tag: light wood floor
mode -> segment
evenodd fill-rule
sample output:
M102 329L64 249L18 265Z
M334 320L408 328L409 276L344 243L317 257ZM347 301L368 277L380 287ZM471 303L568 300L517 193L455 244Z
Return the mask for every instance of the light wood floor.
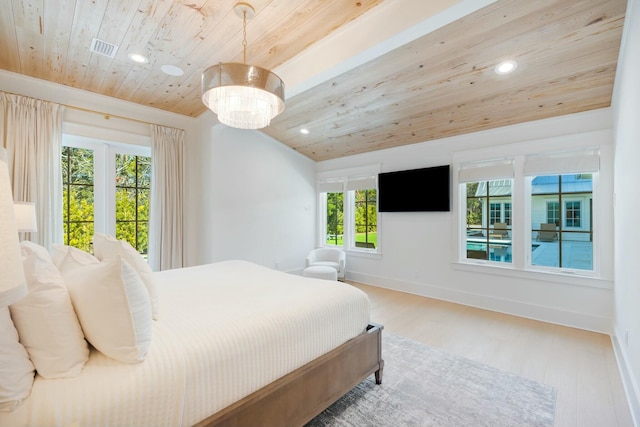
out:
M630 414L609 336L488 311L357 283L348 282L368 293L371 303L371 321L384 325L384 331L403 336L557 388L555 427L632 427Z

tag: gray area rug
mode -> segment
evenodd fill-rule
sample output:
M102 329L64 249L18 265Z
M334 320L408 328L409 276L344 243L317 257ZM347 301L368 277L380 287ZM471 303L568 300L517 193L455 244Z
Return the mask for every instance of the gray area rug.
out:
M335 426L444 426L451 427L474 426L507 427L522 426L553 426L554 420L556 396L555 388L446 352L406 338L383 332L383 356L385 363L381 385L376 385L372 375L309 423L306 427Z

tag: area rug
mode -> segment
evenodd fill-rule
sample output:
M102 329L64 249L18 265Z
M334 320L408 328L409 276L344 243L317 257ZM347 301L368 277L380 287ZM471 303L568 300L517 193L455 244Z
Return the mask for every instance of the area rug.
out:
M372 375L309 423L306 427L337 426L395 426L441 426L452 427L473 426L504 427L525 426L553 426L555 410L556 394L555 388L452 354L406 338L383 332L383 356L385 363L381 385L376 385Z

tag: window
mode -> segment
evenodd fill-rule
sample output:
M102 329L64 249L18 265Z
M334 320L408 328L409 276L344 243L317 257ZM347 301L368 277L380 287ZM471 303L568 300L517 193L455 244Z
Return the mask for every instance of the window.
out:
M581 201L573 201L571 202L566 202L566 210L565 208L566 216L566 227L580 227Z
M117 239L126 240L142 254L148 254L148 226L150 206L151 168L150 148L134 146L64 134L63 139L63 147L62 154L64 243L91 252L91 243L95 231L114 235Z
M531 264L535 266L554 267L581 270L593 270L593 237L592 222L584 220L592 218L590 209L584 209L583 206L592 206L593 190L593 174L584 174L571 174L540 176L532 176L531 181L531 227L532 235Z
M142 254L148 254L148 228L150 201L151 157L123 154L115 154L116 215L115 220L116 231L115 235L117 239L126 240Z
M465 242L466 248L466 257L472 259L481 259L504 263L511 263L512 259L510 239L508 225L510 223L512 183L511 179L467 182L463 185L466 198L466 238Z
M511 208L511 203L509 202L505 202L504 205L504 222L509 225L512 223L511 217L512 219Z
M326 243L328 245L343 246L344 226L344 212L343 207L344 193L330 192L332 193L326 193Z
M500 203L490 203L490 212L489 210L490 224L492 225L496 223L497 222L502 222L502 204Z
M601 149L578 149L572 152L515 156L511 158L493 161L458 164L458 184L460 224L463 231L460 240L460 261L481 265L507 267L512 269L591 274L596 275L595 225L597 225L593 207L596 194ZM520 193L513 194L513 188L523 189Z
M360 248L375 249L377 246L377 193L376 189L367 189L363 190L354 190L355 202L355 218L354 222L355 228L355 246Z
M94 159L93 150L73 147L63 147L62 154L63 198L63 216L64 244L76 247L86 251L91 251L91 244L94 233Z
M329 246L340 246L346 249L367 252L378 252L378 236L377 181L377 175L368 175L334 178L322 180L318 183L319 193L320 218L319 227L320 241Z
M559 203L556 201L547 201L547 207L546 222L557 225L559 224L560 215L559 210Z

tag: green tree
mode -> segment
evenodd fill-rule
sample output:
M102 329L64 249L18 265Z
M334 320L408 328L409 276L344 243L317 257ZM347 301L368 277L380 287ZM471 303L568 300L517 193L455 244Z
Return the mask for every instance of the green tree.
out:
M91 251L91 244L94 232L94 158L92 150L69 147L64 147L62 154L63 194L63 205L64 239L65 244L76 247L86 251Z
M472 225L482 225L482 204L479 197L476 196L476 194L479 184L478 182L471 182L467 184L467 209L466 214L467 226Z
M344 225L344 212L343 208L344 202L344 196L342 192L338 193L327 193L327 244L342 245L343 241Z
M94 150L72 147L63 147L62 157L63 199L64 243L90 252L94 231ZM116 159L116 238L126 240L140 252L144 254L148 252L148 227L150 204L151 157L117 154Z
M127 241L139 251L144 254L148 253L148 228L150 201L151 161L150 157L119 154L116 157L116 238Z
M365 190L357 190L355 193L355 230L356 234L355 238L356 242L361 242L370 244L376 247L377 225L377 193L375 189L367 189Z

